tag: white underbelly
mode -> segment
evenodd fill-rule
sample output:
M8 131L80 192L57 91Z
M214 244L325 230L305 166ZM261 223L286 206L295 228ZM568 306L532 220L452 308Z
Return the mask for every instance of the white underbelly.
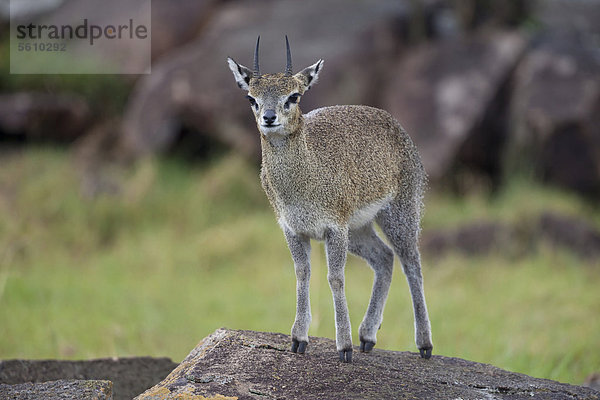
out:
M390 194L382 199L377 200L364 206L353 213L348 222L349 229L352 230L360 228L372 222L381 209L386 206L390 202L394 195Z
M332 219L328 217L325 213L299 206L286 206L281 210L281 214L278 222L283 229L286 229L298 235L305 235L311 238L319 240L323 240L325 235L326 230L330 227L334 226Z
M358 229L372 222L380 210L388 204L393 197L393 193L383 198L368 204L355 211L351 216L347 222L347 226L341 226L336 220L335 216L321 210L316 209L312 207L303 207L300 205L288 205L282 208L280 214L279 223L282 229L286 229L296 234L305 235L314 239L323 240L327 229L332 228L346 228L350 230Z

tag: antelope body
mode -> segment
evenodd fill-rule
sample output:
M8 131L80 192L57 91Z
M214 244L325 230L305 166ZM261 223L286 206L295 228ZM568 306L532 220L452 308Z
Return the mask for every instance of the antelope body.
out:
M310 239L324 240L327 254L328 278L334 299L337 349L341 361L350 362L352 358L351 328L344 290L344 269L348 250L365 259L374 271L375 275L370 303L359 329L360 351L370 352L376 342L376 334L381 324L392 275L394 252L378 237L373 227L374 221L378 224L401 261L411 292L415 317L415 338L422 357L430 358L432 347L430 326L424 294L419 252L417 247L423 194L426 178L416 147L398 122L387 111L365 106L337 106L320 108L303 115L298 104L302 95L316 82L323 65L322 60L294 75L292 71L289 43L286 38L288 64L285 73L260 75L258 59L259 40L256 46L253 71L229 58L228 63L240 88L247 91L261 137L262 157L261 182L286 238L294 262L297 280L297 309L292 331L292 352L304 353L308 343L308 330L311 319L309 296L310 264Z

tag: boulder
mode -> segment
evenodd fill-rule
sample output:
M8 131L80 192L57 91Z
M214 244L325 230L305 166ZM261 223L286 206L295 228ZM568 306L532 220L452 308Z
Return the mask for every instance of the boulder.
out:
M260 154L259 141L254 119L244 95L236 85L226 62L228 55L247 66L251 66L256 37L261 34L260 64L262 72L282 72L285 66L285 49L284 34L288 35L291 43L294 71L298 71L322 58L326 61L321 80L302 100L302 110L308 111L316 107L341 103L378 105L381 90L387 83L384 79L388 64L398 53L406 20L410 15L408 3L389 0L355 1L350 8L343 0L327 1L311 0L303 2L262 0L251 2L229 2L216 12L199 39L156 63L152 75L142 79L135 88L125 112L123 124L124 145L134 153L144 154L162 151L172 146L183 125L201 135L207 135L226 146L250 157L258 158ZM327 15L327 22L323 23L323 15Z
M58 8L40 18L40 23L48 25L61 25L67 23L76 25L81 24L83 17L93 18L93 23L102 26L113 24L124 20L124 16L131 18L135 21L151 21L151 59L155 60L176 48L191 40L200 33L207 20L212 14L212 9L218 0L152 0L150 8L148 0L130 0L126 2L117 0L89 1L67 0ZM149 65L149 49L130 40L111 41L110 45L100 42L94 45L94 54L101 60L108 60L120 66L122 71L130 71L136 73L144 71ZM85 54L89 54L88 43L73 42L68 45L76 54L78 46L84 47Z
M536 249L540 244L544 243L555 249L567 250L583 260L592 261L600 259L600 230L581 217L562 214L551 211L544 211L541 215L520 220L513 223L503 223L495 221L480 221L468 222L457 227L439 230L427 230L423 232L420 243L421 250L426 256L439 257L454 252L470 256L486 255L492 253L501 254L510 258L522 256L530 253Z
M569 385L510 372L488 365L437 355L428 360L421 358L418 353L389 351L376 349L369 353L356 353L352 363L339 363L334 340L311 337L306 354L294 354L289 349L291 341L289 336L281 334L219 329L202 341L165 380L138 396L136 400L193 398L204 399L289 399L392 399L396 398L439 399L600 399L600 393L592 389Z
M589 40L597 40L598 35L600 35L600 8L597 1L593 0L546 0L540 1L530 2L531 14L531 18L542 30L546 30L563 34L568 34L577 33L580 39L587 37Z
M85 380L59 380L40 383L27 383L11 385L4 384L0 384L0 398L5 399L34 400L40 399L51 400L69 399L88 400L113 400L111 381Z
M424 232L420 241L420 247L423 253L429 256L442 256L450 252L457 252L472 256L501 251L505 254L508 250L514 246L512 240L514 232L514 228L505 224L489 221L480 221L472 223L468 223L453 229L429 231Z
M548 182L562 186L590 196L600 197L600 60L597 47L580 40L577 35L544 35L519 65L515 72L510 117L510 133L506 153L506 174L526 169Z
M600 259L600 229L596 228L587 221L581 218L563 215L551 212L544 212L539 220L539 234L545 239L554 247L558 246L569 249L574 253L585 259L594 260Z
M528 18L532 2L527 0L496 1L492 0L459 0L452 3L461 26L464 30L473 30L485 25L500 26L516 26Z
M595 390L600 391L600 372L596 372L591 374L586 378L586 379L583 385L584 386L589 387Z
M78 390L86 387L85 383L77 384L72 380L80 380L84 382L110 381L111 397L99 397L99 399L110 398L125 400L130 399L164 379L177 365L169 359L165 358L135 357L137 358L117 358L82 361L35 360L12 360L0 361L0 386L7 390L6 386L12 386L12 390L19 390L21 394L33 391L48 391L61 386L59 383L43 384L48 381L67 381L69 390ZM88 398L73 395L64 398ZM0 389L0 398L4 398L2 394L2 389ZM43 396L39 398L47 398Z
M11 14L11 6L12 8L12 16L15 18L32 17L42 15L58 8L64 0L43 0L24 2L16 2L9 0L0 0L0 22L10 22Z
M157 60L174 50L199 36L217 8L219 0L152 0L152 59ZM123 2L115 0L115 6L117 10L123 6Z
M386 87L385 108L397 117L419 148L426 171L433 182L439 182L451 175L461 166L495 177L500 169L501 146L504 139L504 120L503 109L505 101L506 84L527 46L527 39L519 33L498 31L454 38L449 40L425 44L401 59L394 69L393 77Z
M81 136L89 125L91 120L91 113L87 102L82 98L76 95L40 93L30 92L22 92L13 94L0 94L0 141L4 135L4 140L71 142Z

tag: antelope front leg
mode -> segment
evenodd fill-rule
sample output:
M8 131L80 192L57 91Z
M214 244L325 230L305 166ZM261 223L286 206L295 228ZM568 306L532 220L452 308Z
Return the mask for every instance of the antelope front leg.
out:
M336 336L336 341L337 349L339 353L340 361L347 362L351 362L352 358L352 344L350 320L344 290L344 271L348 247L348 231L340 229L330 229L326 234L325 240L328 268L328 280L333 296L335 314Z
M308 237L297 235L286 229L285 235L294 263L297 282L296 290L297 296L297 303L295 320L292 329L292 345L291 350L295 353L304 353L308 343L308 332L311 319L309 291L310 273L310 240Z

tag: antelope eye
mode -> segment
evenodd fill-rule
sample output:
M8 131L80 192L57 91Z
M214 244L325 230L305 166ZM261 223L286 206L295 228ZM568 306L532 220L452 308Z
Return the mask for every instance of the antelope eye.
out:
M290 104L294 104L298 103L298 102L300 95L299 93L295 93L291 95L290 95L287 100L285 104L284 103L285 108L289 108Z
M249 101L252 107L256 108L257 107L257 103L255 99L252 97L248 95L248 96L245 97L249 100Z

